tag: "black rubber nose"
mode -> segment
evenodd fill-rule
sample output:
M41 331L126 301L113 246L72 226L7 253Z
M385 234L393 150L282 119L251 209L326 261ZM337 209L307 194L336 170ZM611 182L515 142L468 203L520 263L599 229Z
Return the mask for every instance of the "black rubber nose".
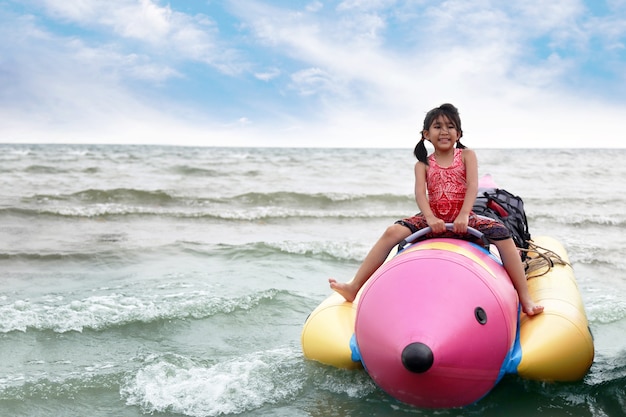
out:
M433 352L426 344L419 342L414 342L405 347L402 352L402 362L405 368L411 372L418 373L426 372L432 366L434 359Z

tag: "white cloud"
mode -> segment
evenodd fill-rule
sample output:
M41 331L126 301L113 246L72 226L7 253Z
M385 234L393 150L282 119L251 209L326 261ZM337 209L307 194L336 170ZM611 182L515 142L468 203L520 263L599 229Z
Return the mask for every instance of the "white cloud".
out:
M616 126L624 106L604 106L592 97L586 97L578 91L567 89L561 79L575 69L575 61L553 52L527 64L529 42L541 36L552 36L552 46L574 41L579 49L589 36L576 21L585 10L580 2L563 2L546 17L534 11L546 11L536 2L516 16L518 10L496 9L488 2L480 2L485 8L476 7L476 2L446 2L446 11L440 7L428 9L424 21L433 23L421 29L421 33L430 33L432 45L427 41L417 44L414 51L407 47L399 54L374 39L369 43L345 40L358 38L359 31L347 20L309 21L302 15L288 17L256 3L254 18L240 10L240 16L244 18L262 40L272 39L270 44L310 66L293 74L292 78L310 89L301 90L312 95L315 87L338 94L334 100L325 99L320 110L325 116L325 130L337 137L356 137L400 145L416 135L414 131L426 110L445 101L451 101L459 105L464 115L473 118L475 146L559 146L559 141L570 146L594 146L588 139L597 129L597 125ZM363 93L345 94L347 85L367 90ZM619 141L607 135L606 147L619 145ZM396 136L394 143L381 138L387 136ZM343 6L357 7L359 2L352 2ZM364 96L368 98L367 103L358 103ZM331 30L325 30L332 25L337 25Z
M119 72L134 72L133 77L163 78L162 70L170 75L172 70L128 61L137 61L137 57L121 55L107 48L95 49L85 46L81 40L60 38L32 27L30 19L25 19L12 26L5 25L0 34L5 41L2 55L11 57L11 67L19 68L19 73L11 74L8 79L13 87L12 92L7 89L0 90L0 131L4 139L39 140L49 135L60 137L71 136L77 132L86 133L90 131L99 137L105 130L111 132L115 125L127 127L144 121L164 118L156 109L138 100L118 81L128 75Z
M149 42L157 41L166 37L172 29L174 14L169 7L161 7L148 0L133 1L129 0L111 0L106 2L95 0L82 0L67 2L62 2L55 0L40 0L49 14L58 19L71 21L80 25L88 26L95 24L112 28L115 32L124 37L134 38Z
M131 54L123 57L122 61L126 62L128 68L127 72L129 76L142 80L159 82L167 80L174 77L184 77L178 70L166 65L161 65L151 62L148 57Z
M148 0L141 0L138 2L122 2L122 4L116 4L116 2L98 2L108 6L109 10L103 10L103 14L101 20L103 24L109 25L123 36L143 40L148 42L159 41L169 35L172 31L176 31L176 20L180 14L174 13L168 6L160 7Z
M305 10L308 12L317 12L323 9L324 7L323 3L319 1L314 1L306 5Z
M622 50L626 19L613 15L589 17L583 2L559 0L556 8L538 0L507 4L485 0L451 0L433 6L431 2L343 1L333 11L314 1L299 10L284 9L253 1L228 3L239 32L227 39L210 16L186 14L150 0L101 2L87 0L72 2L46 2L49 14L104 37L84 39L71 35L54 34L41 28L36 18L4 19L0 33L6 41L0 47L0 71L20 70L10 75L12 84L0 87L0 135L27 138L35 135L116 140L139 140L158 143L197 139L203 144L315 145L324 146L413 146L426 111L444 102L452 102L461 109L468 146L485 147L522 146L595 146L589 138L597 134L606 138L605 146L623 146L614 133L626 106L617 94L607 98L589 88L577 88L581 62L598 56L588 47L594 42L613 54L615 73L625 65L616 52ZM203 63L221 72L226 79L250 77L244 82L262 81L265 89L274 88L273 94L240 98L246 104L253 101L273 118L258 117L248 109L221 121L213 117L211 103L204 108L183 107L175 101L147 99L136 91L189 76L181 62ZM288 104L274 103L275 99L291 100ZM304 102L308 111L297 109Z
M334 84L326 72L318 68L309 68L294 73L290 76L293 82L293 87L299 91L299 94L306 96L333 89Z
M92 0L80 0L69 2L60 2L53 0L41 0L40 2L45 9L56 18L59 19L75 21L90 21L97 18L98 14L99 14L98 3Z
M94 0L82 0L75 2L61 2L54 0L41 0L49 14L59 19L68 21L87 28L98 28L102 31L119 36L115 42L119 45L123 45L122 39L139 41L152 48L154 58L167 54L169 60L176 59L197 61L210 65L227 74L237 74L245 70L248 66L235 49L231 48L220 39L216 24L210 17L200 14L190 15L172 10L169 5L161 6L153 0L110 0L106 1Z
M337 10L342 11L349 10L353 10L370 11L388 7L393 5L397 2L394 0L344 0L337 6Z
M281 73L280 69L273 67L275 68L270 68L265 71L256 72L254 75L256 78L265 81L269 81L281 75Z

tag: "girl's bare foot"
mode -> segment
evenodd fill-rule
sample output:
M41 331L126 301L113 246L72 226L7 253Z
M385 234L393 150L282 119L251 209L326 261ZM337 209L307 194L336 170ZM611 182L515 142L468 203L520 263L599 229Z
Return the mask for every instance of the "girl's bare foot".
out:
M534 302L530 301L532 302L528 302L522 303L522 309L524 313L528 316L533 316L541 313L545 310L543 306L534 304Z
M354 289L349 283L338 283L334 278L329 278L330 288L338 293L346 299L346 301L352 302L355 298L358 291L358 289Z

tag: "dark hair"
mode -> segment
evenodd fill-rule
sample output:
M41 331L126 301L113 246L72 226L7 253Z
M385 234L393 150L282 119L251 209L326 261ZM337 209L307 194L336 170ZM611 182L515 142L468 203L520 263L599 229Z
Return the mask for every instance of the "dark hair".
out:
M458 110L453 104L446 103L429 111L426 115L424 122L420 140L417 144L414 150L414 154L419 161L428 165L427 151L424 144L425 138L423 132L429 129L433 122L441 116L445 117L453 123L459 134L459 140L457 141L456 148L463 149L466 147L459 141L462 136L461 121Z

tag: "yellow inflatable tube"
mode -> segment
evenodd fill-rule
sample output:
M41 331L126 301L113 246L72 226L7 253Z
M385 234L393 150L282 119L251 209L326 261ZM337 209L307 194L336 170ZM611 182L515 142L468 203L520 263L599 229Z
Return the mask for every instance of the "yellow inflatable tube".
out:
M520 342L522 357L517 369L518 375L528 379L552 381L576 381L582 379L592 365L594 354L593 338L590 331L581 296L566 251L558 241L549 237L540 237L533 240L539 249L534 253L528 253L531 259L537 259L540 252L551 251L566 263L554 263L551 267L547 266L528 273L528 282L529 290L535 302L545 307L544 313L531 318L523 314L520 318Z
M303 352L306 358L339 368L354 369L362 367L361 362L352 360L350 341L354 332L356 316L357 302L348 302L336 292L326 299L310 314L305 323L301 337Z

